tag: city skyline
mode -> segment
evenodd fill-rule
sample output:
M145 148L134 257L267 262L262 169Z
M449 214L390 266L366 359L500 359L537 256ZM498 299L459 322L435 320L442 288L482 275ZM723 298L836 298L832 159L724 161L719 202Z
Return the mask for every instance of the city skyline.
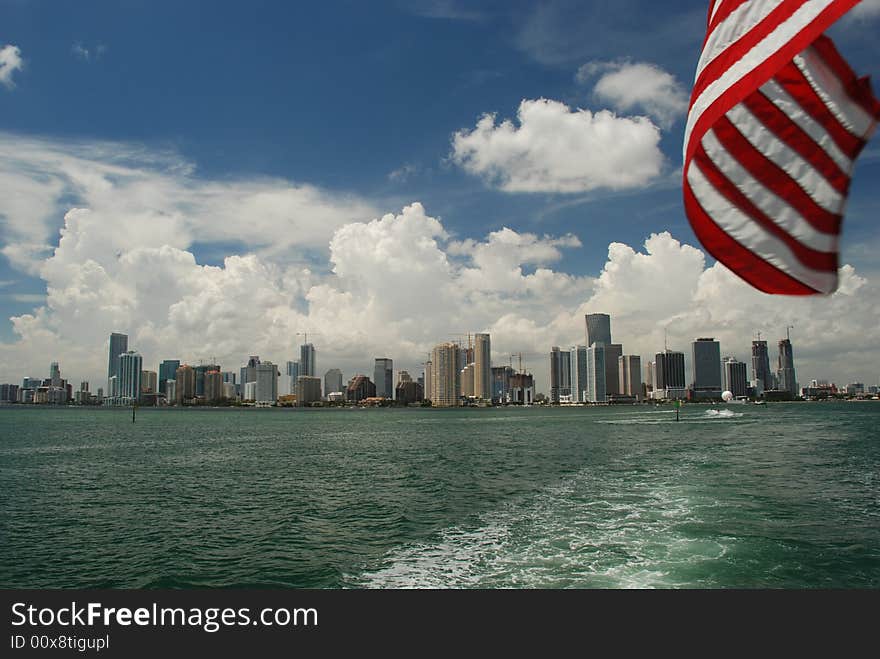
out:
M269 7L253 14L220 0L210 21L233 17L241 32L205 31L202 12L157 0L148 9L100 1L79 9L7 2L0 11L4 32L0 48L14 48L19 62L1 86L0 171L4 224L0 247L0 380L15 381L45 369L46 355L90 381L99 381L108 333L124 330L152 369L173 350L182 360L233 363L252 353L282 365L298 357L290 349L305 332L321 353L315 376L328 366L372 372L361 360L386 355L411 371L434 346L469 328L491 333L496 360L522 353L540 382L546 380L546 347L580 345L584 312L600 309L614 316L615 339L646 360L664 336L683 351L696 336L712 336L743 360L757 331L776 342L792 324L800 367L820 378L871 380L880 369L880 235L875 224L880 158L875 139L857 165L841 242L841 287L832 297L812 299L768 297L751 290L700 250L684 214L679 173L688 93L704 32L704 0L610 2L601 12L589 3L473 3L471 11L431 12L393 3ZM836 43L857 71L870 73L880 59L876 30L880 13L858 9L831 30ZM142 36L143 25L164 45L160 68ZM657 39L664 29L688 36L674 49ZM367 38L360 25L386 26L382 39Z
M116 331L110 334L106 387L90 393L88 380L82 381L79 390L61 376L59 361L50 362L48 379L25 377L20 388L15 383L3 383L5 402L74 402L105 401L111 405L139 403L144 395L163 395L170 405L238 399L271 406L288 398L302 405L321 400L358 402L364 398L410 401L430 400L436 407L452 407L467 399L492 403L531 402L537 393L552 404L627 402L677 399L718 400L728 392L737 397L797 397L809 386L814 396L829 391L827 378L813 378L804 387L797 379L790 325L786 327L786 338L778 341L777 370L771 370L767 342L758 335L752 342L751 367L728 353L722 358L721 344L713 338L695 338L691 345L690 374L684 352L671 349L664 333L664 350L647 359L643 368L641 355L624 354L623 344L611 343L610 314L588 313L584 318L585 345L572 346L570 350L551 349L546 395L519 359L518 367L497 365L491 361L491 336L487 333L466 334L468 340L435 344L416 382L406 369L394 369L392 358L375 357L373 379L357 370L347 381L340 369L331 368L321 377L306 374L316 368L317 352L313 343L300 344L301 361L287 361L285 374L277 364L253 354L237 373L216 363L193 365L174 359L162 360L156 372L145 368L142 356L128 345L128 335ZM876 392L879 386L853 380L839 386L842 391ZM529 394L511 393L518 386ZM528 379L514 385L515 377ZM13 389L20 389L16 398Z

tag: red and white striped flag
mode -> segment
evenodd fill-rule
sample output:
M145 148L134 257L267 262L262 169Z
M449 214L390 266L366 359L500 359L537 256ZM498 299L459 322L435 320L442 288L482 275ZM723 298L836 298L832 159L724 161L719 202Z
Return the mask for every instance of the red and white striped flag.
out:
M880 103L874 96L867 78L858 79L824 32L860 0L713 0L710 5L707 34L697 71L685 133L683 182L685 209L695 233L710 254L756 288L768 293L803 295L833 292L837 288L838 242L854 162L880 119Z

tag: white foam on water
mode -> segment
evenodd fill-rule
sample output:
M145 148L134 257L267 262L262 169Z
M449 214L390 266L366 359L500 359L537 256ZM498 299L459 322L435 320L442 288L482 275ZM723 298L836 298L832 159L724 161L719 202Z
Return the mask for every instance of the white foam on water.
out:
M346 579L358 587L393 588L670 588L690 585L687 577L678 573L704 561L718 561L729 549L720 541L690 538L679 528L700 523L686 494L678 485L656 483L650 476L633 484L620 475L615 482L599 482L586 470L544 491L529 501L520 501L478 516L473 526L454 526L441 531L433 542L404 545L388 553L379 567ZM607 499L601 493L615 493Z

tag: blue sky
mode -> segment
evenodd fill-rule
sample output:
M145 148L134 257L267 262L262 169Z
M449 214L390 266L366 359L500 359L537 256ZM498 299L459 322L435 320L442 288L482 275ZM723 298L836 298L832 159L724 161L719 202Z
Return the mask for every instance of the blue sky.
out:
M184 169L191 185L285 184L314 186L329 205L346 199L346 221L365 222L419 201L429 217L440 219L449 241L480 241L503 228L553 239L573 233L580 245L557 245L548 260L524 258L520 266L526 276L551 262L553 271L574 278L597 278L608 260L609 243L621 242L638 250L651 233L667 231L680 242L698 246L684 216L678 175L684 115L679 111L662 118L643 107L624 109L596 91L601 75L631 64L647 64L672 77L686 94L703 37L706 0L575 2L325 2L321 3L124 1L65 3L30 0L0 0L0 46L16 45L23 63L8 86L0 86L0 140L82 155L91 144L101 146L100 162L123 162L141 171ZM620 117L650 116L657 128L662 162L637 184L566 191L515 191L467 167L453 156L453 135L473 130L484 113L515 121L522 100L546 99L595 112L608 109ZM858 164L843 240L843 260L862 274L877 274L880 151L875 140ZM49 276L36 265L16 261L0 255L0 342L13 347L22 337L7 318L33 314L43 305ZM838 46L858 72L878 74L877 3L867 2L863 15L845 19L832 30ZM238 218L237 228L201 234L194 228L180 245L201 265L223 267L225 257L256 251L247 216ZM289 257L265 257L279 267L308 267L316 277L332 269L319 238L302 249L292 240ZM66 186L40 218L49 224L48 245L56 247L66 211L86 205L74 186ZM303 283L293 305L305 309ZM143 345L159 344L156 336L143 336ZM292 323L317 325L318 318L299 319ZM85 364L87 350L68 361ZM409 344L399 350L408 356L419 351ZM50 330L63 334L61 315ZM82 346L99 341L83 335ZM111 213L105 230L114 231Z

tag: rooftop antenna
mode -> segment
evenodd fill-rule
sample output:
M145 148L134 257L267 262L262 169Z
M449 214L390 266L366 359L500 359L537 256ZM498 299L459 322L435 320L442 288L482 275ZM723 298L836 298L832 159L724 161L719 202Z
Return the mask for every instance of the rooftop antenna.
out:
M786 330L787 338L790 344L790 329L794 329L794 326L786 326Z

